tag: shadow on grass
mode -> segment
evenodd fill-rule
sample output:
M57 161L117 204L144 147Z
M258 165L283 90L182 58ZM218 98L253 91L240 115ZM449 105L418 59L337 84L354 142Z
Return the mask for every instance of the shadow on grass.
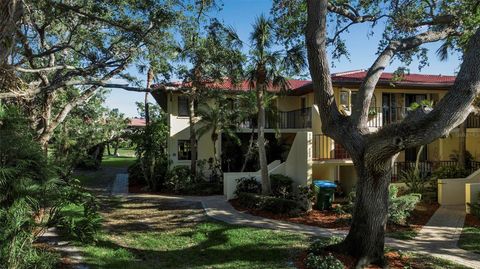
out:
M94 268L230 268L288 268L293 265L288 263L305 247L298 242L306 240L301 236L292 234L278 233L271 231L224 224L214 221L208 221L197 225L192 229L187 229L182 232L174 232L170 234L150 233L130 235L125 241L127 246L119 245L108 240L102 240L91 250L86 253L86 261Z

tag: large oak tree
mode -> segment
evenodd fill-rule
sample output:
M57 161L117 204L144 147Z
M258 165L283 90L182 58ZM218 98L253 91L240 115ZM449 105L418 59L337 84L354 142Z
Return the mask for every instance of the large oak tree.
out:
M356 190L356 199L351 227L346 239L334 248L355 256L359 268L372 263L385 266L384 249L388 207L388 189L394 157L403 150L427 144L441 137L447 136L449 132L463 122L473 109L472 103L480 91L480 13L478 1L372 1L280 0L275 2L273 10L277 20L281 39L286 43L306 42L310 72L313 83L316 102L319 108L322 124L322 131L344 147L352 158L359 179ZM428 63L426 49L423 44L438 41L444 42L440 49L446 51L464 47L463 61L454 85L433 109L424 107L410 114L401 122L384 126L377 131L370 131L367 125L369 108L373 93L381 75L395 57L409 64L414 56L418 56L423 64ZM359 89L351 117L342 115L339 111L335 100L330 71L327 46L333 45L333 57L348 53L343 37L351 26L359 23L384 24L385 28L376 59L371 66Z
M30 116L33 128L38 132L37 141L46 146L54 131L67 117L74 108L88 101L104 86L133 89L123 85L109 83L112 78L134 80L129 74L127 68L141 58L145 58L154 64L159 73L171 49L172 29L182 8L176 1L164 0L149 0L135 1L131 0L113 1L58 1L54 0L16 1L10 0L7 12L2 12L1 20L7 22L6 27L0 29L3 45L10 43L14 48L2 52L9 52L5 58L9 59L4 67L9 72L2 72L2 79L4 74L14 74L21 82L12 87L2 82L0 86L0 98L7 102L14 102L23 106ZM80 89L77 95L71 95L69 99L59 102L57 92L66 90ZM16 19L15 14L23 14L20 20ZM62 104L57 109L55 104ZM4 41L3 36L9 37Z

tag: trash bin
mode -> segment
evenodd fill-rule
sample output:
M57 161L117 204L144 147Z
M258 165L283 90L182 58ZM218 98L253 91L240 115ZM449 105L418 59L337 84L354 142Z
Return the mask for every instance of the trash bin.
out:
M324 210L331 209L332 207L332 203L334 199L334 195L337 185L334 183L330 181L324 180L316 180L312 183L314 183L315 189L316 203L315 205L316 209L320 210Z

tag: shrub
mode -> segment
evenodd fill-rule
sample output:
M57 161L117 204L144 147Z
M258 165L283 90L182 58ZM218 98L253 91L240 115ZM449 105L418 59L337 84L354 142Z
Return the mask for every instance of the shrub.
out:
M223 192L223 186L221 183L217 182L197 182L185 187L182 191L182 194L191 195L221 195Z
M274 197L264 196L262 207L262 209L276 214L297 214L301 212L299 203L293 200L288 199L284 198L280 198Z
M389 189L389 204L388 221L392 222L396 224L405 224L406 220L409 216L411 212L415 209L415 207L421 199L421 195L413 193L401 196L397 196L398 194L398 188L392 184Z
M145 185L146 183L145 178L139 161L138 158L135 162L128 167L128 179L130 183Z
M296 197L294 199L299 203L302 210L306 212L310 211L312 208L312 203L314 202L315 196L314 185L312 184L309 186L298 186L298 193Z
M271 187L272 195L277 197L281 197L285 198L291 195L292 191L293 180L290 177L279 174L274 174L270 176Z
M410 215L410 214L415 208L418 203L421 199L421 194L413 193L401 196L398 196L398 187L394 185L389 185L389 200L388 221L392 223L399 224L405 224L406 220ZM345 209L352 213L354 207L355 199L355 189L349 195L349 204Z
M277 214L291 214L295 215L302 212L301 206L297 201L288 199L269 196L260 195L252 193L239 192L237 195L239 203L244 206L248 208L265 210Z
M469 173L466 169L460 168L456 166L443 166L434 171L433 176L436 179L460 178L468 177Z
M428 179L424 177L421 176L420 173L416 172L415 169L409 169L407 170L402 172L400 176L400 181L404 182L408 188L410 192L415 193L423 193L425 190Z
M165 184L166 189L172 191L176 193L179 193L191 187L194 183L194 178L191 173L190 168L186 166L175 166L168 174L168 178Z
M261 193L261 183L256 180L254 176L249 178L244 177L236 180L237 181L237 185L235 193L237 195L240 193L254 193L258 194Z
M314 240L310 246L309 245L308 251L309 253L318 254L322 253L325 247L332 245L334 245L340 243L343 239L343 238L336 236L331 236L333 237L326 238L322 238Z
M342 262L337 259L333 255L329 254L325 256L321 256L313 254L314 253L309 253L306 258L305 263L306 267L310 269L341 269L345 268L345 267Z

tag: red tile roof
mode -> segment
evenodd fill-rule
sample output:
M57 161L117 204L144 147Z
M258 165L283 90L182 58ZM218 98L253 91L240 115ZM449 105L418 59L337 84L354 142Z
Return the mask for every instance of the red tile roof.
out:
M248 81L244 81L236 85L234 85L231 81L227 79L227 80L216 82L207 83L206 87L213 89L218 89L236 91L248 91L252 89ZM309 84L312 81L306 80L288 80L290 90L293 90ZM191 83L175 82L170 83L166 86L170 86L178 88L186 88L190 87ZM275 92L279 92L281 88L269 86L267 91ZM153 85L153 88L158 87L158 85Z
M455 80L455 76L436 75L426 74L406 74L400 79L394 79L394 74L386 72L382 74L377 86L391 87L400 86L407 88L446 89L451 87ZM333 86L350 86L357 87L360 85L367 73L367 70L355 70L351 71L335 73L331 75ZM245 91L252 90L248 82L244 81L238 85L233 85L229 79L221 82L212 82L207 85L209 88L236 91ZM303 94L313 90L312 83L310 80L289 80L290 86L290 93L295 94ZM168 85L177 88L188 88L190 83L175 82ZM279 92L279 88L268 87L270 92Z
M406 74L398 81L393 83L401 83L405 84L412 83L429 84L433 83L438 84L443 84L451 86L454 82L456 77L454 76L437 75L425 74ZM368 72L365 70L358 70L354 71L344 72L332 74L332 79L334 82L349 81L357 81L361 82ZM380 81L385 81L391 83L394 78L394 74L385 72L381 76Z
M146 122L145 119L141 118L133 118L129 119L129 121L128 126L131 127L144 127L146 126Z

